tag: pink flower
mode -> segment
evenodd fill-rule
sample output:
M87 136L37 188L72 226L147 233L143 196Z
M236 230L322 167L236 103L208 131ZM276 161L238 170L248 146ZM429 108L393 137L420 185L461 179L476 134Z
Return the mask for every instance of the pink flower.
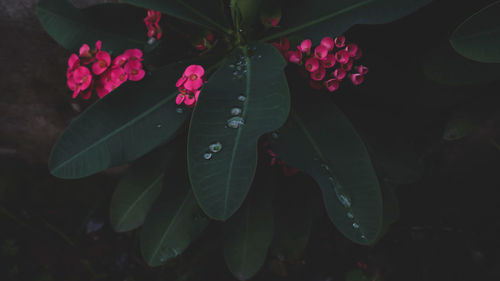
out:
M314 72L314 71L318 70L318 69L320 65L319 61L315 58L313 57L311 57L306 61L305 66L306 70L310 72Z
M351 43L347 45L345 49L348 53L350 57L355 57L357 53L358 49L358 46L355 44L353 43Z
M290 43L287 37L281 37L279 43L275 42L271 43L275 46L285 59L287 58L287 53L290 48Z
M199 89L202 85L203 84L203 80L204 70L202 66L198 65L191 65L186 68L186 69L183 75L187 78L183 85L188 91L195 91Z
M140 61L144 60L142 58L143 54L141 50L137 49L129 49L125 51L123 55L125 55L128 59L129 60L136 60Z
M330 37L324 37L321 41L321 43L320 44L324 46L329 50L327 51L332 51L334 47L334 40Z
M335 46L338 48L341 48L345 46L345 43L346 39L344 35L341 35L337 37L334 39Z
M298 51L288 51L287 56L289 61L296 64L300 64L302 61L302 52Z
M341 68L345 70L347 72L351 70L353 65L353 60L351 59L346 63L341 65Z
M328 68L330 68L334 66L336 62L335 57L335 55L330 53L330 55L329 53L324 61L322 61L322 63L323 67Z
M124 54L122 54L118 56L113 60L113 66L123 66L128 60L130 58L126 55Z
M367 74L369 70L366 66L361 65L357 67L356 66L356 70L359 74L363 75L366 75Z
M351 74L350 77L351 80L354 85L360 85L364 80L364 76L358 73L354 73L356 74Z
M92 81L92 75L87 67L81 66L77 68L71 73L69 80L68 78L68 85L71 90L73 90L73 98L76 98L80 92L86 90L90 85Z
M324 68L322 67L321 67L316 70L316 71L311 73L311 78L316 81L321 81L325 76L326 72Z
M184 104L190 107L193 107L196 103L198 99L199 95L201 91L199 90L192 92L181 91L177 96L176 99L176 104L179 105L183 103L184 101Z
M145 74L145 71L143 70L141 62L138 60L132 60L128 62L127 62L124 68L124 70L127 74L128 75L128 79L132 81L138 81L144 78Z
M353 58L357 60L361 58L362 54L362 52L360 48L358 48L356 53Z
M94 57L97 53L101 51L102 43L99 39L95 44L95 49L91 51L89 46L86 44L84 44L80 47L79 52L79 56L81 60L82 63L86 65L94 61Z
M180 88L185 82L187 79L187 77L183 75L176 83L176 87Z
M325 82L325 86L328 90L328 91L332 92L337 90L338 89L340 84L338 80L334 78L332 79L330 79Z
M96 60L93 64L92 66L92 70L94 74L99 75L101 74L110 66L111 60L110 54L104 51L100 51L95 55Z
M345 70L341 68L339 68L334 70L333 75L336 79L340 81L344 79L346 75L347 74Z
M314 53L315 57L320 60L325 60L327 56L328 52L328 50L325 46L321 45L319 45L315 48Z
M156 36L156 40L157 38L159 40L162 36L162 30L160 26L159 27L159 22L161 18L161 12L152 10L148 10L146 18L144 18L144 22L148 31L148 37L152 37Z
M349 54L348 52L344 50L341 50L335 53L335 58L338 63L343 64L347 63L350 58Z
M309 53L311 49L312 44L310 39L304 39L297 48L298 50L305 53Z
M126 70L126 68L124 69L120 67L114 67L110 72L111 83L108 85L111 86L113 90L114 89L119 86L123 83L127 81L127 79L129 79L133 81L137 81L141 79L135 80L131 79L130 76ZM141 63L136 61L136 62L140 64Z

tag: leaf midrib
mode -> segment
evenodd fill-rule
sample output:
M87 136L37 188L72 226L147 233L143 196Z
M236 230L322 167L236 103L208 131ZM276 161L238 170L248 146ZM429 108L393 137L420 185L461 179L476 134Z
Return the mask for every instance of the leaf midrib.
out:
M233 147L231 154L231 158L229 164L228 176L226 180L226 184L224 200L224 213L223 211L224 218L227 214L229 199L229 194L232 177L232 172L236 155L240 141L242 130L245 126L240 126L237 130L235 138L235 144ZM244 48L242 47L245 58L247 68L246 79L246 90L245 88L246 99L244 102L241 117L246 120L247 111L248 107L248 103L250 99L250 84L251 62L248 57Z
M163 100L136 117L127 122L123 125L112 131L108 134L101 138L97 141L87 147L66 160L62 162L53 169L51 170L53 174L54 173L67 164L77 158L84 153L85 153L94 147L100 144L106 140L112 137L125 128L132 125L166 103L174 98L175 93L167 97Z
M340 10L331 14L323 16L304 24L296 26L268 36L261 39L259 40L264 42L272 40L286 35L297 31L314 25L328 20L337 16L341 14L357 8L367 4L376 1L374 0L365 0L365 1L358 3Z
M119 228L121 228L121 226L130 212L131 212L138 203L140 201L141 201L144 196L149 193L149 192L164 176L162 173L157 179L153 181L153 183L148 186L137 198L129 207L123 215L121 219L118 221L117 226Z
M154 261L158 253L158 252L162 247L164 241L172 226L176 224L176 221L179 216L192 192L190 188L190 190L186 195L182 203L179 207L171 221L171 222L167 227L160 240L160 242L156 248L151 256L151 258L149 261L150 265Z

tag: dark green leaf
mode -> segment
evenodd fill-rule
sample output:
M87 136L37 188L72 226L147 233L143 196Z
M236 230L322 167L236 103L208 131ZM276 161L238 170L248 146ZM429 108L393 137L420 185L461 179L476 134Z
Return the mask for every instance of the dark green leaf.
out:
M263 39L265 41L272 40L292 33L296 33L316 41L325 36L336 36L341 34L354 24L380 24L390 22L409 14L431 2L431 0L341 0L331 1L313 0L307 1L295 0L287 2L281 30Z
M268 249L273 237L273 228L272 195L273 181L270 181L268 175L265 173L256 176L252 191L248 198L243 205L234 216L225 223L225 228L226 238L224 248L224 254L227 266L236 278L240 280L247 280L256 274L265 262Z
M496 80L500 80L500 64L489 64L476 62L468 59L458 54L448 45L443 47L434 49L429 52L423 62L423 68L425 76L429 79L440 84L454 86L473 85L490 83Z
M163 184L164 174L167 164L179 147L176 143L172 143L166 148L155 150L136 163L131 168L120 182L115 192L111 201L110 212L110 221L115 231L120 232L129 231L139 226L143 223L149 209L162 190Z
M470 59L481 62L490 63L500 63L500 1L496 1L476 13L461 24L452 34L450 41L455 50L462 55Z
M233 14L238 12L241 19L241 25L251 25L256 21L258 17L259 9L263 1L264 0L231 0L231 9L233 10ZM271 1L267 0L265 1Z
M301 93L297 95L302 99L296 102L297 107L284 127L280 129L278 138L273 141L273 150L281 158L292 166L309 174L317 181L323 193L324 203L330 218L339 230L348 238L357 243L364 244L370 244L375 240L381 228L382 218L382 200L377 177L374 171L370 157L361 139L348 120L334 104L328 96L314 93ZM305 96L315 94L315 99L304 100Z
M53 149L49 162L50 171L54 175L61 178L81 178L99 172L103 170L135 159L150 151L170 138L186 120L187 112L177 113L175 100L178 90L175 86L176 81L182 73L187 64L180 63L167 66L145 77L142 81L136 82L129 81L90 107L69 125L60 137Z
M200 25L207 28L218 30L225 33L229 33L232 31L226 27L227 25L223 11L223 7L220 5L221 1L217 0L124 0L125 3L129 3L135 5L149 9L160 11L171 16L176 17L189 22Z
M188 139L188 165L192 187L200 205L207 215L218 220L224 220L230 217L241 205L250 187L255 171L257 159L257 140L263 134L279 127L284 123L288 115L290 103L288 86L283 70L285 62L274 46L267 44L258 44L251 47L253 55L247 56L250 51L238 49L225 61L220 69L212 75L202 92L192 115ZM210 145L220 144L221 148L219 152L210 152Z
M146 46L147 32L143 23L143 19L146 15L145 11L131 6L120 4L105 4L93 6L85 9L78 9L65 0L41 0L38 4L36 10L37 16L44 29L62 46L72 51L76 51L84 43L89 44L92 49L97 40L101 40L103 44L103 50L120 52L126 49L135 48L143 48ZM127 20L119 20L123 18Z
M179 255L199 236L208 224L209 220L203 213L197 203L189 184L185 162L185 153L182 153L182 159L177 161L184 164L174 163L165 173L165 185L161 194L152 207L147 217L142 230L140 243L143 257L150 266L158 266Z

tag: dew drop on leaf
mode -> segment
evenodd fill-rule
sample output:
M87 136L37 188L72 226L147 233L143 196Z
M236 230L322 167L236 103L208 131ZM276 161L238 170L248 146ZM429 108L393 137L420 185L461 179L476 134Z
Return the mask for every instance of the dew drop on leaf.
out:
M242 95L238 96L238 101L244 102L245 100L246 102L246 96Z
M349 213L348 211L347 216L349 219L353 219L354 217L354 216L350 211Z
M156 41L157 40L153 37L149 37L147 41L147 44L151 45L155 43Z
M209 145L209 150L214 153L216 153L222 150L222 144L219 142L215 142Z
M352 224L353 228L358 229L359 229L359 224L355 223Z
M178 107L177 109L176 107L176 112L179 114L181 114L185 111L180 107Z
M238 128L242 125L244 125L244 119L241 117L235 116L237 117L233 117L228 120L227 121L227 126L230 128L234 128L234 129Z
M231 110L231 115L236 116L240 115L242 113L242 109L239 107L233 107Z
M212 153L208 152L203 155L204 159L208 160L212 158Z

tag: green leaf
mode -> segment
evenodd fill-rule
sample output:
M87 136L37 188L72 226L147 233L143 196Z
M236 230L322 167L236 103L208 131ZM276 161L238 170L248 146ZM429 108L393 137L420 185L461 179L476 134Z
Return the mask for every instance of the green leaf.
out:
M224 62L221 68L212 75L202 92L192 115L188 139L188 165L192 187L200 205L207 215L217 220L226 220L240 207L250 187L255 171L257 159L257 140L263 134L279 127L285 122L288 115L290 103L288 86L283 70L286 63L273 45L260 43L250 47L252 51L237 49ZM218 143L222 146L219 152L210 152L209 147Z
M259 9L263 1L264 0L231 0L231 8L233 11L233 16L237 11L241 17L241 25L248 26L252 24L256 21L258 17ZM267 0L265 1L271 1Z
M151 206L161 192L163 185L164 173L169 160L171 160L175 151L179 149L178 143L172 143L165 148L155 150L134 164L120 182L112 197L110 211L110 222L116 232L124 232L133 230L142 224Z
M228 34L232 32L231 30L227 28L227 23L225 22L225 18L222 7L219 0L124 0L124 2L150 9L156 10L169 15L213 30L217 30Z
M292 113L290 118L286 125L279 130L279 137L272 142L273 151L286 162L312 176L318 183L323 193L324 204L331 220L346 237L359 244L371 244L376 238L381 229L382 217L382 200L377 177L373 168L371 160L363 142L348 120L334 104L328 96L321 93L298 93L300 100L293 103L298 107ZM307 100L305 96L315 94L315 98Z
M437 83L445 85L456 86L473 85L490 83L497 80L500 80L500 64L491 63L491 64L480 63L466 58L458 54L448 45L431 50L426 56L423 62L423 68L425 76L429 79Z
M138 158L169 139L180 127L188 117L188 112L178 113L175 100L178 90L175 86L176 81L180 76L187 65L186 63L179 63L164 67L138 82L129 81L94 104L73 121L60 137L53 149L49 162L50 171L54 175L61 178L78 178L88 176L106 169Z
M39 20L43 27L57 42L68 50L75 51L85 43L92 47L97 40L102 40L104 50L111 51L120 52L126 49L135 48L143 49L146 45L147 33L142 21L145 16L145 11L131 6L120 4L107 4L97 5L83 9L79 9L75 7L66 0L40 0L36 8L36 13ZM128 20L119 20L123 18Z
M450 41L455 50L462 55L472 60L488 63L500 63L500 1L496 1L474 14L461 24L452 34Z
M165 185L161 194L152 207L145 221L141 234L140 244L142 254L148 265L153 266L158 266L179 255L199 236L208 224L209 220L203 214L197 203L190 186L185 165L185 154L181 152L182 156L178 162L184 164L174 163L165 173Z
M264 41L274 40L282 36L286 36L293 33L302 35L315 41L319 40L325 36L336 36L341 34L354 24L378 24L387 23L403 17L428 4L432 0L342 0L330 1L314 0L306 1L297 0L287 2L287 10L284 11L284 21L280 24L283 29L262 39Z
M224 254L226 263L229 269L236 278L240 280L247 280L256 274L265 262L267 255L268 249L273 237L273 228L272 195L269 191L273 189L272 181L270 181L266 172L264 175L257 175L253 187L254 188L248 198L235 215L224 224L226 236L224 247Z

